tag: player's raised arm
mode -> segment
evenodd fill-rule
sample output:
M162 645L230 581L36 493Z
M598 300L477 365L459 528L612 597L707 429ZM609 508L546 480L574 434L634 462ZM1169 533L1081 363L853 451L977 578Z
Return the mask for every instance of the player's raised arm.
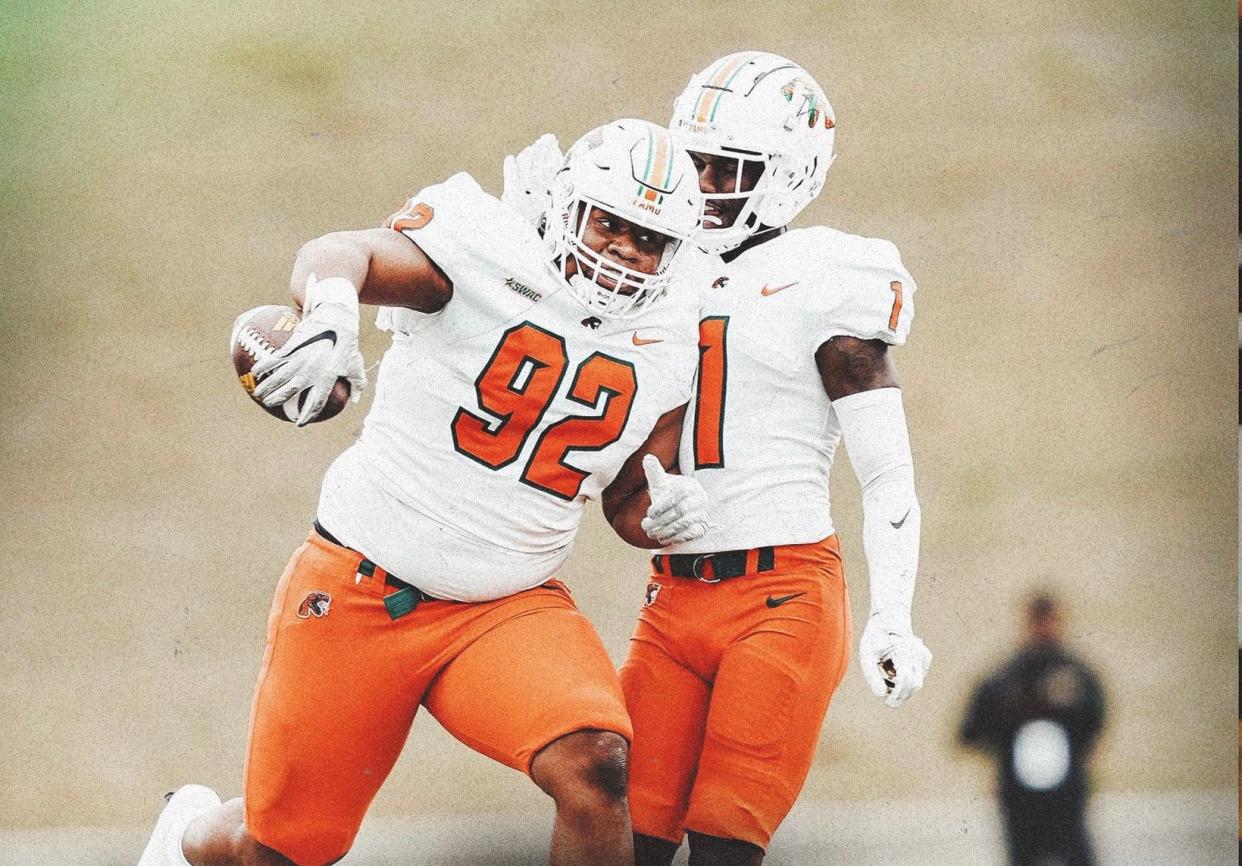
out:
M295 258L290 284L290 293L304 315L280 351L257 363L251 371L258 382L253 395L266 406L280 406L297 394L308 391L297 420L298 426L305 426L320 414L339 378L350 380L352 397L356 402L366 385L365 365L358 347L359 302L405 307L429 313L441 309L452 296L452 283L439 268L414 242L391 228L329 233L303 245Z
M621 538L631 545L649 549L700 538L707 530L707 497L700 484L693 479L676 473L678 448L686 409L684 405L664 414L657 422L646 442L629 457L616 477L602 493L602 505L605 516Z
M305 307L305 288L308 275L314 272L321 281L333 278L343 278L356 288L356 294L362 302L383 306L405 307L423 312L434 312L444 307L452 296L453 284L439 267L409 238L389 227L364 230L333 232L305 243L297 253L290 281L291 294L299 306Z
M915 491L911 450L898 379L884 342L839 335L821 344L815 355L823 384L839 421L850 459L863 491L864 547L869 569L871 612L860 642L860 663L871 690L891 707L899 706L922 686L932 655L913 632L911 612L918 562L920 531L920 509Z

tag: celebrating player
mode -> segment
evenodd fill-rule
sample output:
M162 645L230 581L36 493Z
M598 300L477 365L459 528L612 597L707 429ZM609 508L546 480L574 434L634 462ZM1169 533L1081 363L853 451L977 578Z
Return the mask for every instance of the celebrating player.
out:
M912 631L911 612L919 550L920 513L899 383L887 347L904 344L912 321L915 285L892 244L819 227L788 231L787 224L819 194L834 156L835 116L821 88L806 71L785 58L757 51L725 56L694 77L675 103L671 131L695 161L704 200L702 244L711 256L701 282L700 362L695 396L681 436L679 467L705 487L716 524L701 538L672 544L653 560L653 573L621 678L634 729L630 792L638 866L667 866L687 834L695 866L753 866L762 862L767 845L804 783L829 701L845 671L851 627L840 553L830 514L828 475L837 446L844 440L863 492L863 541L870 574L871 610L859 644L862 673L875 694L897 708L922 686L932 655ZM506 186L536 190L552 144L545 136L506 167Z
M706 529L701 487L669 473L697 359L697 296L668 289L700 221L694 165L662 127L627 119L595 129L572 147L556 176L543 235L463 173L420 192L381 229L329 234L302 247L294 265L290 289L305 314L283 349L256 363L257 397L274 406L297 400L302 424L313 419L340 375L363 381L357 340L359 301L382 305L379 323L394 335L379 369L377 393L359 440L334 462L324 479L314 530L293 556L276 590L251 721L243 796L224 804L207 788L187 785L169 799L139 865L330 864L347 853L369 804L396 760L420 703L465 745L526 774L556 802L551 863L631 864L633 843L625 794L630 726L615 672L597 636L554 574L569 554L586 500L605 495L616 531L649 546L694 539Z
M669 863L685 834L696 864L757 864L804 783L829 701L845 670L851 626L841 558L829 507L828 474L837 445L844 439L863 491L864 547L870 573L871 611L859 647L865 680L889 706L899 706L921 687L932 656L912 631L911 614L921 521L901 394L887 347L904 343L911 324L915 286L891 243L818 227L787 231L787 224L820 193L834 154L835 116L821 88L805 70L778 55L745 51L722 58L694 77L675 103L671 131L697 164L704 203L704 247L719 258L701 287L700 368L680 447L680 470L703 483L717 527L695 540L674 543L653 559L653 575L621 678L634 727L630 796L639 866Z
M638 866L667 866L687 834L693 863L703 866L761 864L768 843L805 782L827 706L845 671L851 627L839 549L830 514L828 475L837 445L844 439L863 492L864 548L870 572L871 610L860 642L860 664L872 691L896 708L922 686L932 655L912 632L911 611L919 550L920 517L901 393L887 347L905 343L913 315L914 283L892 244L820 227L787 232L787 224L819 194L834 156L835 116L823 92L806 70L775 54L744 52L724 57L694 77L674 105L673 135L695 160L704 201L703 247L713 258L699 288L703 304L696 394L682 434L678 465L705 487L717 525L702 538L675 543L652 560L654 572L621 679L634 727L630 793ZM532 189L553 145L545 137L507 166L506 185Z

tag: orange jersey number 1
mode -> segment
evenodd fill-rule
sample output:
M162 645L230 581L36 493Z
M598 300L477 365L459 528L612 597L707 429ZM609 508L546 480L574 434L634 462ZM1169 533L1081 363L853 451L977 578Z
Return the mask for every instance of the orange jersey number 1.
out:
M697 381L696 407L694 421L694 447L695 469L724 467L723 430L727 376L727 358L726 339L729 316L707 317L701 321L699 342L700 358Z

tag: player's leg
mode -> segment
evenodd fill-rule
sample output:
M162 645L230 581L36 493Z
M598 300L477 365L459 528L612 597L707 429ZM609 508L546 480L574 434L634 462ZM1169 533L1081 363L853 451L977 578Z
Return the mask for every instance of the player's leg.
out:
M684 821L704 734L709 694L707 682L672 658L666 650L666 611L675 588L669 587L644 609L619 676L634 729L629 794L635 837L635 866L669 866L684 836Z
M425 707L459 740L479 752L527 774L554 800L556 808L551 857L552 865L588 863L606 866L633 863L631 831L625 790L631 730L614 669L594 629L576 609L567 591L556 582L498 601L489 615L474 626L477 634L443 669L424 697Z
M809 771L828 704L846 669L849 656L850 627L848 601L835 538L818 544L777 547L775 570L718 585L743 628L722 655L714 683L704 743L686 820L694 866L760 862L773 833L793 805ZM784 599L774 606L767 599Z
M138 866L185 866L186 862L183 852L183 837L188 835L187 827L201 817L220 812L221 800L214 791L199 785L187 785L170 794L139 860Z
M293 558L279 584L269 620L267 645L253 704L244 783L245 794L197 818L184 834L183 851L191 866L323 866L337 861L348 851L365 812L404 744L425 683L394 679L391 671L410 624L390 617L382 599L387 590L378 580L357 578L360 555L314 536Z
M634 832L635 866L670 866L681 844L656 837Z
M188 854L184 862L201 866L297 866L293 861L255 841L245 829L243 799L238 796L192 822L184 833L183 848ZM176 861L170 861L178 866L183 866Z
M716 837L690 831L688 832L690 852L689 866L760 866L765 856L765 848L740 840Z
M626 795L628 768L628 743L619 733L602 730L584 730L561 736L536 753L530 769L530 777L556 803L556 814L551 843L551 864L589 863L632 863L632 843Z

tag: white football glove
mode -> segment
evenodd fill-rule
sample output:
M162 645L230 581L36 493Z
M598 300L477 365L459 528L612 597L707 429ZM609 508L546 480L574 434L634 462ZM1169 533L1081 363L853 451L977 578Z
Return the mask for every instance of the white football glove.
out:
M921 639L914 635L908 623L909 616L887 616L882 612L875 612L870 616L860 641L859 658L865 679L875 695L882 698L887 706L895 708L900 706L922 687L933 657Z
M655 455L646 454L642 462L652 503L639 525L649 537L663 545L692 541L703 537L709 528L706 493L700 483L691 477L667 473Z
M364 361L359 349L359 303L357 290L349 280L339 277L319 281L312 272L308 277L302 318L281 349L256 363L251 371L257 382L253 396L268 407L280 406L304 392L308 392L296 422L300 428L315 419L326 403L339 377L346 377L351 385L351 400L356 403L367 384Z
M564 158L557 139L553 134L545 134L517 154L506 156L503 163L503 187L501 202L517 210L528 222L537 227L550 204L550 190L554 176L563 164Z

